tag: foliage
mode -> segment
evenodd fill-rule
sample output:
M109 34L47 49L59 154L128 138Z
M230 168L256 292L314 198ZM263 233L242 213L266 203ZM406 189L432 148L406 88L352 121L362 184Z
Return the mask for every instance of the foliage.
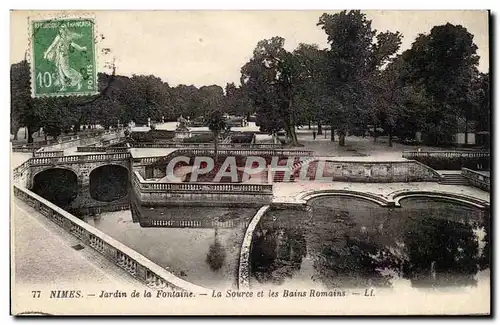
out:
M296 80L299 74L297 63L292 54L284 49L284 44L285 40L281 37L277 36L270 39L259 41L253 53L253 57L242 67L241 72L242 73L241 82L256 108L257 116L257 122L260 127L261 131L272 134L277 133L280 129L285 129L288 138L294 146L298 144L295 132L295 128L297 120L297 111L293 104L295 92Z
M318 135L322 124L330 125L332 141L338 133L340 145L344 145L346 132L364 135L367 130L382 128L392 146L392 135L404 138L413 138L416 132L422 132L425 143L429 145L444 145L450 142L455 132L491 131L490 75L478 72L478 57L472 34L463 26L450 24L435 26L426 34L420 34L409 49L398 55L403 35L396 31L376 31L365 14L357 10L336 13L320 15L317 24L325 33L329 48L321 49L317 45L300 43L293 51L285 50L285 39L278 36L258 41L250 59L241 68L240 86L227 82L225 89L217 85L196 86L183 84L173 87L167 82L153 75L135 75L131 77L116 75L114 64L108 64L113 70L112 74L98 73L99 95L88 98L32 98L30 87L30 67L26 60L11 65L11 133L16 135L19 127L28 127L28 143L33 141L32 134L43 127L45 134L55 138L65 133L99 125L110 128L133 121L138 125L161 121L176 121L181 115L193 124L208 125L213 114L227 113L252 120L255 113L255 122L264 133L275 134L285 131L288 143L298 146L295 127L314 123L318 124ZM214 135L220 136L226 129L218 119L211 129Z

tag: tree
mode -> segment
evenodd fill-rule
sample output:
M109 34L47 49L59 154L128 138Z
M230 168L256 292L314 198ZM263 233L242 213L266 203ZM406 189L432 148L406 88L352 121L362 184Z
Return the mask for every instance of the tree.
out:
M327 97L331 100L328 111L333 137L333 130L337 129L339 136L339 142L341 146L345 145L345 137L347 130L363 124L361 117L366 119L368 107L373 103L369 100L371 93L370 88L374 75L390 58L399 48L401 41L401 34L389 32L379 33L371 27L371 21L367 19L366 15L357 10L349 11L343 11L337 14L322 14L317 25L321 27L327 35L330 48L327 54L328 63L326 71L327 75L326 82L329 87L328 91L332 96Z
M297 68L299 72L297 80L296 90L294 100L298 114L298 123L306 123L310 124L313 120L318 126L318 135L322 134L321 124L326 118L324 113L327 103L324 99L326 93L325 84L326 51L320 50L316 44L305 44L301 43L293 52L297 64Z
M219 137L222 131L226 130L226 125L224 116L222 112L218 110L216 110L210 113L208 120L208 126L213 135L214 139L214 147L215 161L217 161L218 155L218 145Z
M255 109L252 104L250 99L247 94L243 86L236 87L234 83L227 83L225 90L226 94L226 98L227 112L233 115L239 116L246 117L248 121L251 114L255 113Z
M396 130L397 125L402 126L403 107L406 93L403 82L400 76L403 62L400 56L389 63L384 70L379 73L375 74L372 82L373 90L372 94L373 102L371 109L373 114L374 128L374 139L376 139L377 125L380 125L387 133L389 137L388 142L388 146L392 146L392 138Z
M457 117L468 115L467 110L469 92L477 67L479 58L476 53L477 47L473 41L473 36L463 26L448 24L433 27L429 34L420 34L412 45L410 49L403 53L403 58L408 66L407 80L416 87L420 88L427 99L428 104L425 109L423 130L428 134L428 144L437 145L447 142L457 127Z
M40 128L42 116L41 115L41 111L36 104L37 100L31 97L30 72L29 63L25 60L21 61L21 62L11 65L11 108L12 114L15 118L10 121L12 121L26 127L28 136L28 143L32 143L33 139L32 135ZM11 125L11 129L16 129L16 125Z
M270 39L259 41L253 53L253 57L241 69L242 76L241 81L257 110L257 119L262 131L272 134L277 132L283 128L286 130L287 137L293 146L297 146L298 142L295 132L295 128L297 120L297 113L294 106L294 99L297 74L297 63L292 53L287 52L283 47L285 39L277 36Z

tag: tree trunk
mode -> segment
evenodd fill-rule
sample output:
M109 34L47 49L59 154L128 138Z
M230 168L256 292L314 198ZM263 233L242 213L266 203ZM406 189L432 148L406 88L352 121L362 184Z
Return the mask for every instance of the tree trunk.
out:
M308 120L308 129L311 130L311 120Z
M214 134L214 152L215 160L215 164L217 164L218 160L218 134Z
M465 119L465 132L464 137L465 145L469 144L468 143L468 121L466 117Z
M13 133L14 137L13 140L18 140L18 136L19 126L15 126L13 129Z
M373 138L373 142L376 143L377 139L377 126L375 122L374 125Z
M345 145L345 132L344 130L340 130L339 133L339 146L340 146L344 147Z
M322 135L323 133L321 122L318 121L317 123L318 127L318 131L317 135Z
M80 130L80 122L76 122L74 126L74 130L72 131L74 131L74 135L76 135Z
M28 138L28 143L33 143L33 138L32 134L36 131L32 129L34 127L27 126L26 129L27 134Z
M391 147L392 147L392 130L389 130L388 139L388 146Z
M335 130L333 125L331 125L330 129L331 135L330 133L330 138L331 142L334 142L335 140Z
M298 146L298 141L294 126L292 125L290 125L290 131L291 141L291 145L295 147L296 146Z
M25 130L24 139L27 139L27 131L28 129L26 125Z

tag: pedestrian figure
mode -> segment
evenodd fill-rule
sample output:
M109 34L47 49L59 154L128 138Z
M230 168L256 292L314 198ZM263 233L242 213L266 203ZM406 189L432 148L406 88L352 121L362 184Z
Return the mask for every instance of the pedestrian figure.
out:
M317 139L316 138L316 132L317 131L313 130L313 140Z

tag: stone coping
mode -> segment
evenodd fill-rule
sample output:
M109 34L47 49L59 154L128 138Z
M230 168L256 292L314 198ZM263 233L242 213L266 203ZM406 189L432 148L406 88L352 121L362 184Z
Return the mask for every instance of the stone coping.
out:
M239 264L238 271L238 290L249 290L250 288L249 280L250 276L250 252L253 235L254 231L260 220L270 208L269 204L260 208L254 216L247 227L241 247L240 252Z

